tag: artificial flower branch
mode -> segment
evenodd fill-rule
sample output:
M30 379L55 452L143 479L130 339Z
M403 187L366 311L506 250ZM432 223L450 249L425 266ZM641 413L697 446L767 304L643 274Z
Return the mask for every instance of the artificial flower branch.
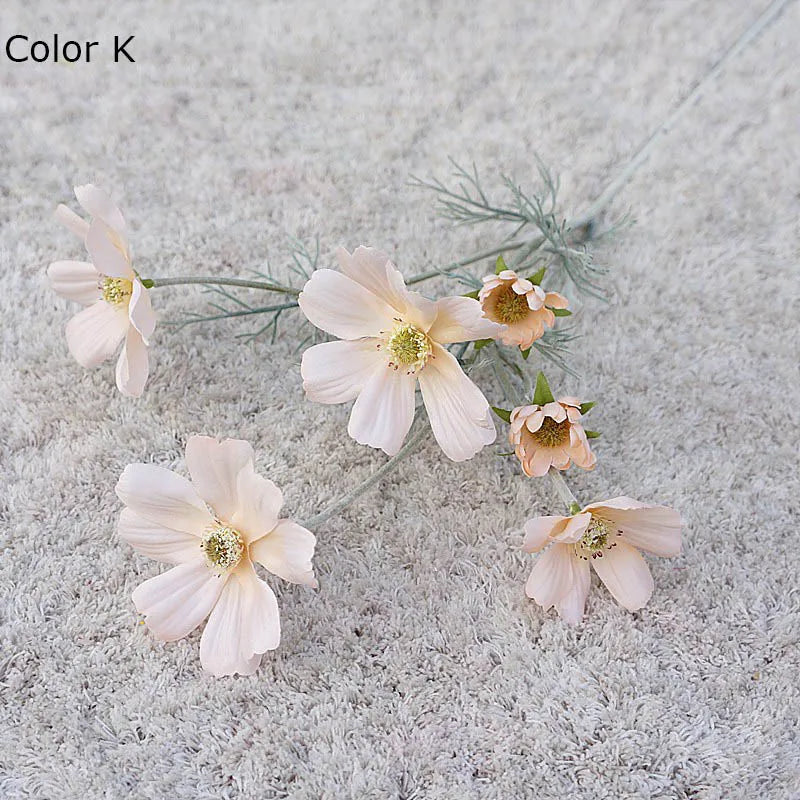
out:
M143 279L142 283L147 289L181 285L216 285L255 289L297 296L300 294L300 290L292 287L288 287L280 284L244 279L209 277L178 277L174 278L163 278Z

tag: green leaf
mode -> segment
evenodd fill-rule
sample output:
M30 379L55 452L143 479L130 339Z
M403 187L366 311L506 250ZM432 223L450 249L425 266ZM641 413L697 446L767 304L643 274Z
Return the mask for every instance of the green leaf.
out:
M576 502L572 502L569 507L569 511L570 515L574 515L580 513L581 509L580 505Z
M531 347L526 348L528 349L522 350L521 349L521 354L524 360L527 360L530 354L531 348Z
M585 402L580 405L580 411L581 415L587 414L596 404L595 402Z
M497 257L496 265L495 274L499 274L504 271L508 269L505 263L504 259L502 255Z
M495 340L492 339L481 339L473 342L473 344L475 351L478 351L484 347L490 344Z
M595 439L600 437L602 433L595 431L589 430L585 430L586 437L589 439Z
M152 279L141 279L141 283L144 288L148 289L153 288L154 284L154 280Z
M543 279L547 269L547 267L541 267L538 271L529 277L528 280L532 283L536 285L540 285L542 280Z
M493 412L501 419L507 423L510 423L510 416L511 412L497 407L492 407Z
M478 300L479 290L475 290L464 294L461 296L465 297Z
M554 398L544 373L540 371L537 376L537 377L533 400L533 404L541 406L554 401Z
M553 313L555 317L564 317L572 315L571 311L567 309L552 308L550 309Z

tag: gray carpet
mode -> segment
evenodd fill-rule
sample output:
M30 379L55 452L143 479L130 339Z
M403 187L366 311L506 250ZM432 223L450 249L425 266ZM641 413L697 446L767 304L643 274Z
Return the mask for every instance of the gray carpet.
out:
M75 307L49 293L44 272L51 259L81 257L77 243L50 216L75 183L95 182L109 189L129 219L138 268L144 276L210 273L240 276L269 262L278 275L288 260L286 236L319 237L326 266L338 244L382 246L410 274L493 243L489 230L450 227L435 216L431 198L407 185L408 174L447 174L447 156L479 163L494 187L503 171L532 186L535 151L561 175L565 211L577 212L602 189L642 139L760 11L763 2L556 2L244 3L4 3L2 31L100 40L104 48L90 64L11 64L0 53L0 314L2 318L0 558L0 794L5 798L414 798L792 798L800 792L798 653L798 231L800 156L797 50L800 4L794 3L722 73L613 204L609 220L631 210L636 223L595 252L611 268L614 302L588 304L581 323L588 334L572 357L581 380L550 374L563 392L598 400L591 425L603 431L594 473L570 471L570 483L582 499L625 494L678 507L686 522L684 555L674 560L650 560L657 590L645 610L630 615L594 584L583 628L570 629L526 599L522 589L533 560L519 551L523 520L558 508L546 481L532 481L490 448L465 465L448 462L433 441L337 519L317 530L319 592L271 579L282 609L283 641L254 677L214 680L200 670L197 633L175 644L157 644L136 616L129 594L161 568L117 540L115 482L126 463L144 460L182 471L185 440L194 433L245 438L255 446L258 468L283 487L289 514L305 519L385 462L383 454L358 446L346 436L347 408L313 405L301 396L297 318L288 318L277 344L238 342L253 321L155 331L150 384L138 402L115 393L112 363L86 373L68 355L62 329ZM165 288L152 293L162 323L208 307L198 290ZM134 64L112 63L113 35L133 35Z

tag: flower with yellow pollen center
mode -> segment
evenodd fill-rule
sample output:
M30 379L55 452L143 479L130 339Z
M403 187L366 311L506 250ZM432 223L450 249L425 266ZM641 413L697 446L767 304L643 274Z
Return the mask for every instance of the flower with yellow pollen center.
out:
M112 305L121 305L131 297L133 289L132 281L124 278L115 278L102 276L100 286L103 300Z
M498 295L494 309L494 315L499 323L506 324L513 324L524 319L529 315L531 311L525 294L519 294L509 285Z
M406 323L399 323L394 328L386 343L387 350L391 356L390 366L408 368L411 373L423 368L432 352L432 346L427 335L413 325Z
M600 517L592 515L590 523L579 542L575 545L576 553L579 557L585 560L603 557L603 551L616 546L616 542L611 541L612 532L621 535L619 531L614 528L611 523Z
M210 567L220 575L234 568L240 561L244 552L244 544L240 533L229 526L216 522L208 530L202 539L200 546Z
M545 417L540 428L532 435L534 440L544 447L557 447L566 445L569 441L569 435L570 421L567 419L559 423L550 417Z

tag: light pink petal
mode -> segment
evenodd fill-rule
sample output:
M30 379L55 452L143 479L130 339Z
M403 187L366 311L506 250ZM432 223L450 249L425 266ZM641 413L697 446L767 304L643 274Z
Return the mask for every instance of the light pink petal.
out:
M129 305L129 317L132 324L140 334L146 345L155 328L156 320L151 304L150 292L144 288L138 277L133 280L131 299Z
M437 315L429 331L429 336L435 341L441 344L497 338L503 331L503 326L484 318L480 303L472 298L462 297L445 297L436 302Z
M352 341L333 341L312 346L303 353L301 367L304 388L309 399L315 402L326 403L341 403L349 401L358 396L369 378L376 370L386 368L386 356L378 347L382 340L368 338Z
M568 406L579 409L581 405L581 401L577 398L572 396L563 396L558 399L558 402L563 405Z
M547 448L540 448L534 451L532 455L527 461L527 469L524 470L529 477L541 477L547 474L552 464L553 449Z
M570 546L561 544L555 544L538 557L526 584L525 588L527 596L533 599L546 610L563 600L573 588L577 578L574 562L578 560Z
M547 292L544 299L545 305L551 308L564 309L568 307L568 299L556 292Z
M120 233L124 232L126 226L125 221L119 209L113 202L105 191L92 184L73 187L76 198L85 211L95 218L99 219L107 226Z
M89 223L65 205L60 203L57 207L54 215L58 222L84 241L89 229Z
M566 419L566 410L556 401L545 404L542 408L545 415L550 417L560 423Z
M409 374L402 368L395 370L387 365L376 370L366 382L353 407L348 426L348 434L359 443L381 449L389 455L394 455L401 447L413 420L414 410L415 375Z
M93 265L89 262L73 261L58 261L50 264L47 273L53 290L63 297L80 303L84 305L89 305L100 299L102 295L99 283L100 277Z
M149 361L147 347L138 331L132 326L128 328L124 346L117 361L116 372L116 383L120 392L126 396L135 397L141 396L149 374Z
M582 620L584 612L586 598L589 590L591 581L588 561L576 558L573 562L573 584L569 592L555 605L561 619L569 625L578 625Z
M146 581L134 590L132 598L137 611L145 616L145 623L161 641L173 641L184 637L197 627L209 614L220 596L226 580L218 576L206 566L205 561L194 561L179 564L168 571Z
M534 291L534 285L529 280L522 278L517 278L512 284L512 289L516 294L521 295L527 294L529 292Z
M635 546L655 555L666 557L677 556L681 551L681 519L679 513L671 508L663 506L649 506L627 497L619 497L589 505L586 510L593 510L600 516L607 519L615 525L617 529L622 531L623 538Z
M564 470L569 466L570 460L570 455L562 448L553 448L551 456L551 463L554 468L560 470Z
M89 368L95 367L112 356L115 352L126 333L129 325L128 317L124 307L111 305L103 300L97 302L81 311L69 320L65 330L68 347L74 358L83 366Z
M253 543L250 548L250 556L272 573L290 582L317 588L318 584L314 576L312 560L316 543L316 538L313 533L290 519L284 519L279 521L273 531Z
M527 302L530 309L534 311L538 311L544 307L545 299L545 292L538 286L534 286L532 291L527 294Z
M516 272L507 268L496 275L502 282L506 283L514 281L519 277Z
M530 414L525 421L525 427L532 433L537 432L542 426L545 416L544 411L540 408Z
M281 490L270 480L256 473L252 465L245 465L238 474L236 486L237 510L229 520L232 526L241 533L247 542L252 542L273 530L278 522L280 510L283 504L283 496Z
M576 543L582 538L591 521L591 514L587 513L581 513L568 518L565 525L559 530L553 532L553 538L558 541L564 543Z
M99 219L95 219L91 224L85 240L86 248L95 267L102 275L134 281L135 275L128 257L125 244L112 229Z
M121 476L116 487L116 492L121 501L138 515L152 522L173 530L180 531L200 537L213 520L205 504L187 479L161 467L149 464L131 464L126 467Z
M454 356L438 344L433 344L433 356L419 374L421 392L435 438L448 458L454 461L462 461L472 457L485 446L495 441L496 433L488 402L478 388L465 374Z
M525 534L525 538L522 547L526 552L533 553L540 551L549 541L552 532L558 524L567 518L560 516L540 516L527 521L524 526Z
M203 561L203 555L197 535L171 529L142 517L129 508L125 508L121 513L118 525L118 534L141 554L158 561L176 564L194 561Z
M230 439L219 441L214 438L205 436L191 436L187 443L185 458L192 481L198 493L211 508L220 520L232 525L233 519L239 510L238 481L240 472L246 467L251 473L254 469L254 454L251 445L247 441Z
M591 563L600 578L618 603L630 611L634 611L643 607L651 597L654 585L651 573L642 555L633 547L616 538L615 546L604 551L602 557L592 559Z
M339 272L327 269L322 269L314 272L304 287L298 299L299 306L309 321L317 327L341 339L358 339L364 337L374 337L392 330L397 312L383 300L357 282Z
M280 625L278 604L273 592L256 574L250 562L246 561L230 576L202 634L200 646L200 657L203 668L217 677L238 673L244 675L253 674L260 662L260 654L279 647L280 637Z

